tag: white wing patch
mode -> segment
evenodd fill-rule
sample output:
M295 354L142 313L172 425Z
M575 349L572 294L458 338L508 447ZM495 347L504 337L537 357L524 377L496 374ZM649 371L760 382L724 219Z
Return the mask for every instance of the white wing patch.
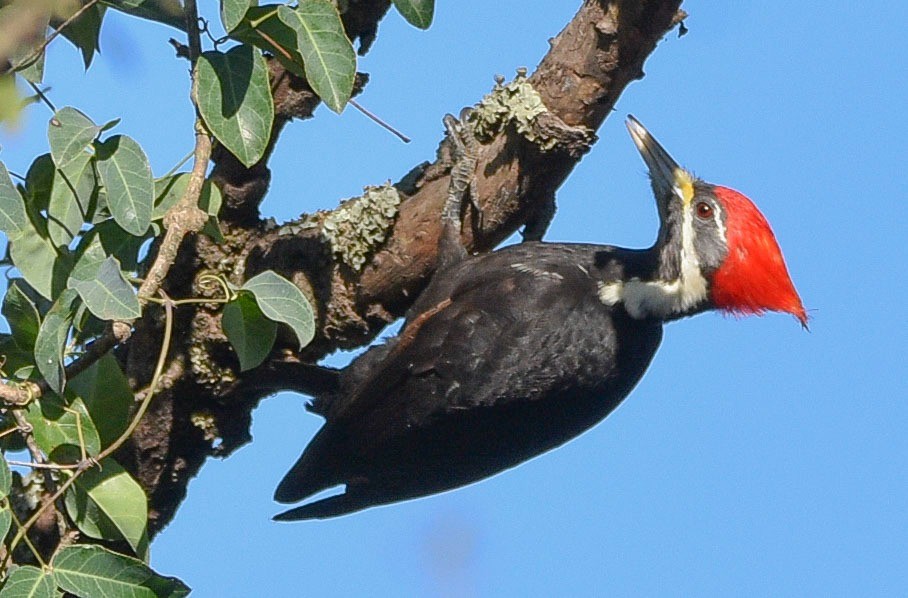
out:
M510 265L510 267L520 272L530 274L533 276L541 278L546 278L559 281L563 280L563 276L558 273L545 270L521 263L515 263Z

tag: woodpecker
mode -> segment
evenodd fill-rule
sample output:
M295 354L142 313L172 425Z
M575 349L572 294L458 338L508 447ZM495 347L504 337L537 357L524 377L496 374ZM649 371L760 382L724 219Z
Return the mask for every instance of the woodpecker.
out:
M788 312L807 328L807 315L792 282L771 227L752 201L735 190L703 182L679 165L632 115L626 125L648 168L661 222L656 242L649 249L628 249L605 245L526 242L481 255L467 256L441 268L409 311L397 337L364 353L342 372L336 393L316 399L309 407L327 420L275 491L275 501L293 503L333 486L345 485L345 492L305 504L276 516L279 521L334 517L371 507L449 490L486 478L567 442L597 424L618 406L640 380L659 346L665 322L715 309L738 315Z

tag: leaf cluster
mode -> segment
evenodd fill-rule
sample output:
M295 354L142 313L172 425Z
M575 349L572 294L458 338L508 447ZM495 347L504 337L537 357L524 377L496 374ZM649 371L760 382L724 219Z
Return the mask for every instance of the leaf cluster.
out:
M111 334L114 323L128 329L154 304L164 305L167 316L183 302L223 303L222 325L243 370L255 368L270 354L280 325L287 325L303 348L315 335L315 310L297 285L269 270L237 286L222 280L223 298L162 298L142 292L142 274L155 257L148 247L161 241L170 226L168 219L189 197L209 218L203 232L220 242L218 214L222 201L219 189L206 180L195 200L191 194L192 174L177 170L155 178L146 152L135 138L116 131L119 120L99 124L76 107L54 109L47 126L48 152L34 159L24 175L13 175L0 161L0 230L8 239L3 263L10 281L1 307L10 331L0 334L0 373L5 397L16 395L26 399L0 405L0 542L5 543L0 596L57 596L61 590L80 596L183 596L189 591L181 581L158 575L148 568L147 496L137 481L111 454L130 436L155 390L161 368L147 389L133 388L113 354L91 349ZM306 80L330 110L340 113L351 98L356 71L356 54L344 28L337 4L328 0L301 0L295 4L260 4L255 0L221 0L220 21L228 35L192 59L193 101L200 116L199 127L249 167L267 154L274 123L274 110L265 51ZM98 37L107 10L113 9L192 32L179 0L0 0L0 22L26 14L37 18L33 35L25 36L0 68L0 119L18 101L17 80L32 85L43 102L44 47L59 34L79 49L87 69L99 50ZM32 547L27 532L44 509L55 508L67 528L83 541L104 541L106 546L63 543L47 557ZM433 0L393 0L398 10L411 24L424 29L432 23ZM27 450L28 460L10 469L6 452ZM31 503L31 517L20 522L15 514ZM24 498L35 491L42 500L37 507ZM169 335L159 349L162 363L168 349Z

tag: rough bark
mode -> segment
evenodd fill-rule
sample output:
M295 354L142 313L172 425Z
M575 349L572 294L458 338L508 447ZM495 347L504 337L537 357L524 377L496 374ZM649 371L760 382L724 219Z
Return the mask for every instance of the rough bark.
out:
M257 209L270 183L267 159L247 169L224 150L215 149L213 178L226 196L221 218L226 241L218 245L202 235L185 239L165 287L171 297L214 296L218 291L198 284L200 274L218 272L239 283L265 269L273 269L297 283L318 308L318 332L315 340L300 353L289 334L280 337L271 358L254 370L243 373L220 328L218 305L181 306L164 386L133 438L117 457L145 487L150 499L150 530L153 535L170 521L186 492L188 482L209 456L225 456L249 440L250 413L261 398L283 389L313 394L331 384L330 377L310 365L334 349L362 346L405 311L424 286L435 268L441 209L449 185L450 147L442 140L435 162L421 164L394 186L402 198L389 238L369 256L361 271L340 262L319 229L327 213L319 213L306 220L278 227L262 219ZM543 222L555 193L584 152L627 84L643 76L642 64L662 37L681 19L680 0L586 1L566 28L552 41L549 52L528 80L549 111L538 119L537 134L555 145L547 151L509 125L481 145L472 193L481 209L481 217L468 208L462 240L472 252L488 251L525 223ZM272 146L289 120L309 118L319 102L306 83L274 62L271 66L277 115ZM148 356L156 354L161 332L160 314L149 308L129 342L118 353L135 388L142 388L151 376ZM351 39L358 39L363 53L373 41L378 23L389 7L389 1L351 0L343 19Z

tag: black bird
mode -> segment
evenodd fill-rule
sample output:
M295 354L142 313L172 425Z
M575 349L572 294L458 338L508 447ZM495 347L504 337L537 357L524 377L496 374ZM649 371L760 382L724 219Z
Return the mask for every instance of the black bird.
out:
M791 313L806 327L807 317L768 222L747 197L728 188L705 183L680 167L639 122L630 116L626 126L648 167L661 221L658 236L652 248L639 250L602 245L526 242L443 266L411 308L399 336L366 352L343 372L337 393L315 400L311 408L327 420L275 491L277 502L296 502L332 486L346 485L345 492L286 511L275 519L288 520L333 517L377 505L438 493L483 479L565 443L602 420L627 396L642 377L661 342L663 323L716 308L734 314L762 314L766 309Z

